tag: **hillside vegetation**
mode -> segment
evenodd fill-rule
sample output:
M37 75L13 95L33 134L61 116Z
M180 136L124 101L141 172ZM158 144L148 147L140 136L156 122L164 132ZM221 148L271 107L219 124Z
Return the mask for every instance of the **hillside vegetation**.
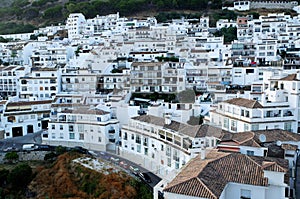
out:
M1 186L0 191L0 198L39 198L43 199L48 198L76 198L80 199L91 198L108 199L106 198L115 199L121 198L126 199L139 199L141 198L148 199L152 198L152 194L144 184L123 172L116 172L112 170L103 172L99 172L86 168L81 165L74 163L72 160L80 156L76 153L64 153L57 158L55 162L48 162L48 166L44 161L41 165L30 166L26 163L14 165L9 165L11 169L0 169L0 182Z
M174 18L179 18L183 17L190 18L198 18L203 15L210 16L212 26L221 17L223 18L235 16L237 12L221 11L222 6L232 5L233 0L221 1L223 0L91 0L93 1L85 0L2 0L0 6L0 34L22 33L31 32L36 28L59 23L65 24L65 21L69 14L79 12L84 14L88 18L92 18L98 15L104 15L119 12L121 16L131 17L150 16L155 16L161 22ZM287 10L276 10L279 12L287 12ZM228 13L223 16L220 16L223 12ZM242 14L248 14L246 13L239 13Z
M138 13L142 13L147 15L147 13L157 13L167 11L180 11L189 10L192 12L203 12L207 10L207 8L214 9L220 9L222 5L222 0L213 0L209 2L208 0L95 0L91 1L85 0L4 0L0 7L0 34L19 33L32 31L37 27L60 23L64 23L67 17L71 13L80 12L84 14L87 18L91 18L97 15L104 15L119 12L121 16L137 16Z

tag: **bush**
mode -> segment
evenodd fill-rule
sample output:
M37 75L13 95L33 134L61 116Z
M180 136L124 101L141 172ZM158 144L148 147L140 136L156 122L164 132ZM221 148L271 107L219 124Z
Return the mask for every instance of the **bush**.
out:
M221 28L221 30L220 30L215 33L214 32L214 36L224 36L224 43L229 43L237 39L237 28L235 27L229 27L227 28Z
M199 117L191 116L189 120L186 122L190 125L199 125L203 123L203 116L197 116Z
M62 12L62 8L64 8L60 5L59 5L49 8L46 10L45 11L43 15L43 18L46 19L55 19L59 18L63 16Z
M23 164L16 166L8 175L8 181L12 186L13 189L23 189L31 182L32 178L32 171L31 167L27 164Z
M18 152L8 152L7 154L6 152L4 159L11 163L17 161L19 157L20 156L16 153Z
M181 103L194 103L195 101L195 92L192 90L186 90L179 92L177 96L177 98L180 104Z

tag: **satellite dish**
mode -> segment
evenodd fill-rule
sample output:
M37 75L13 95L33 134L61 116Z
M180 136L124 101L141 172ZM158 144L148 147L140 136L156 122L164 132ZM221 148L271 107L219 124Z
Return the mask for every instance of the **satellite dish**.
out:
M263 143L266 142L266 136L264 134L260 134L259 137L259 141Z
M276 143L277 146L281 146L282 144L282 142L278 140Z

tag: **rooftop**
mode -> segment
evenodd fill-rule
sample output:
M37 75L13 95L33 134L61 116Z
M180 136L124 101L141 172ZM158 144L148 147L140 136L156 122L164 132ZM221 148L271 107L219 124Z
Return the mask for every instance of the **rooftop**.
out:
M232 99L224 101L226 103L239 106L247 108L253 108L251 109L259 108L263 108L263 107L259 102L255 100L251 100L243 98L235 98L233 99Z
M192 137L204 137L206 136L221 137L222 135L223 130L220 128L214 127L206 124L198 125L193 126L175 121L172 120L170 124L165 124L165 119L160 117L149 115L140 115L142 116L133 117L132 119L147 123L156 125L182 134L185 135Z
M207 154L206 159L202 160L201 159L200 155L190 161L178 175L167 186L163 191L173 193L205 198L216 199L220 197L225 186L230 182L267 187L268 185L268 179L264 177L264 170L288 173L288 162L287 160L272 158L254 157L236 153L230 153L219 152L212 150Z

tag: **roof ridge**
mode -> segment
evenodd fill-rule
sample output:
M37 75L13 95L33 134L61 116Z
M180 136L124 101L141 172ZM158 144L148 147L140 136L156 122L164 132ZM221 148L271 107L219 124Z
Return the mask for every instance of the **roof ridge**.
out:
M247 155L245 155L248 159L258 166L262 168L262 165L261 165L249 156Z
M264 162L267 164L264 166L262 165L263 170L265 168L267 168L273 165L279 167L281 170L286 171L286 169L281 166L275 161L268 161L267 159L267 161L263 161L264 164Z
M237 142L240 144L244 143L248 141L253 140L253 139L255 135L254 133L250 131L249 133L252 134L252 137L251 137L247 139L242 142L238 142L238 140ZM235 140L233 140L235 141L237 140Z
M198 175L196 178L205 188L215 199L219 198L207 187L207 185L200 179L199 179Z

